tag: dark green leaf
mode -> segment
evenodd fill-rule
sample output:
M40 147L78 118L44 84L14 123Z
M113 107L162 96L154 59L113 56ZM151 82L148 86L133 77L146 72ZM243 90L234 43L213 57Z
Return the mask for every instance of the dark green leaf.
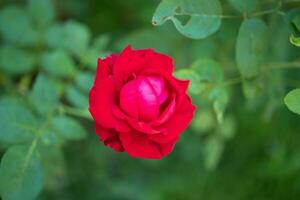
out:
M75 64L71 57L65 52L61 50L58 50L54 51L45 53L42 57L42 62L41 64L44 70L48 73L54 76L61 77L71 77L74 75L75 71Z
M236 47L236 56L237 66L241 74L246 77L253 77L259 74L264 57L265 52L267 44L266 45L267 37L267 28L265 24L262 20L253 18L254 19L245 19L242 24L240 28L237 40Z
M223 142L221 141L217 138L213 136L210 136L205 143L204 150L204 163L205 167L208 171L212 171L215 170L218 165L219 162L223 152L224 146Z
M69 88L68 89L66 93L66 97L69 102L74 106L80 108L87 109L88 107L88 95L84 93L76 87L73 86Z
M298 89L295 89L291 91L285 96L284 101L289 110L300 115L300 88L296 88Z
M28 147L28 145L23 145L21 146L14 146L7 150L2 159L0 169L0 189L1 197L5 200L31 200L36 198L40 192L42 188L43 182L43 176L41 167L36 153L33 146Z
M221 6L218 0L212 0L208 1L204 0L163 0L158 6L154 14L152 21L153 25L161 25L168 20L172 21L179 32L188 37L195 39L199 39L204 38L212 34L218 30L220 26L221 22L220 18L221 12ZM180 21L180 17L188 17L187 22Z
M22 103L19 99L12 97L5 97L0 100L0 125L1 129L0 134L0 141L9 144L19 143L21 142L28 141L36 134L37 128L37 123L36 119L33 115Z
M56 88L53 82L41 73L37 78L35 82L32 90L30 94L30 99L38 113L44 116L48 116L50 114L56 109L58 102L58 97Z
M75 21L68 21L63 24L56 24L49 28L49 29L46 34L46 40L48 45L53 48L62 48L69 51L74 54L78 56L79 56L86 51L89 44L91 35L89 31L88 27Z
M25 45L32 45L36 44L37 38L37 34L33 27L31 23L28 15L24 9L20 7L14 6L8 6L3 8L0 12L0 31L4 39L18 44Z
M33 54L29 51L26 51L20 48L14 47L16 46L10 46L6 45L0 47L0 70L12 75L18 75L31 71L35 66L34 67L35 62Z
M52 0L29 0L28 3L28 5L29 11L35 23L39 26L44 28L53 22L55 18L55 12L53 2Z
M81 89L85 92L88 93L93 85L94 81L94 75L95 77L94 73L88 72L80 72L82 73L78 73L78 75L77 75L75 80L77 87Z
M233 7L238 11L242 13L246 12L250 12L254 11L257 6L259 2L259 0L229 0L229 2L232 6Z
M62 136L67 139L74 140L78 140L82 139L86 136L86 132L84 128L80 123L73 119L69 117L65 116L58 116L54 118L52 122L53 129Z

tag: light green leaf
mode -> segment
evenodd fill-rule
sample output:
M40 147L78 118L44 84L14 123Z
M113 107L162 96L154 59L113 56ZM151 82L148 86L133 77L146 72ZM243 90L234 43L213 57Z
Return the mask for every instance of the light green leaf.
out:
M0 141L7 144L13 144L28 141L34 136L37 129L37 123L36 119L30 111L24 106L20 100L14 97L5 97L0 100L0 125L1 129L0 134Z
M236 46L236 56L237 66L239 70L242 75L248 78L253 77L258 75L260 71L266 49L267 43L266 45L267 37L267 27L262 20L253 18L254 19L245 19L242 24L239 31Z
M88 72L80 72L82 73L78 73L78 75L77 75L75 80L77 87L81 89L85 92L88 93L93 85L94 81L94 75L95 77L94 73Z
M0 47L0 70L12 75L18 75L23 74L30 71L35 67L34 65L35 59L33 55L30 51L26 51L20 48L14 47L16 46L10 46L6 45Z
M224 77L224 73L223 70L219 64L213 60L206 59L202 59L195 62L191 65L191 69L192 69L199 75L201 82L206 83L213 83L223 81Z
M209 171L212 171L216 169L221 158L223 152L224 146L223 142L221 141L217 138L213 136L209 137L205 143L204 150L204 164L205 168Z
M80 59L82 64L90 69L95 70L96 70L97 66L98 57L99 58L104 58L110 53L102 51L101 51L94 49L89 49L87 50L81 54Z
M80 108L87 109L88 107L88 95L84 93L80 90L77 88L73 86L72 86L67 90L66 95L66 97L69 102L74 106Z
M43 28L49 25L54 21L55 17L55 12L53 2L52 0L29 0L28 3L28 5L29 11L34 21L38 26Z
M243 92L246 98L249 99L253 99L257 97L260 93L261 92L263 87L259 79L254 79L252 80L244 80L242 84L242 86Z
M58 116L54 118L51 124L52 124L54 130L62 136L67 139L74 140L78 140L82 139L86 136L86 132L84 128L80 123L73 119L69 117L65 116Z
M53 112L56 108L58 103L58 99L56 87L52 81L42 74L39 74L35 82L32 90L30 94L30 99L35 108L38 113L44 116L47 116Z
M172 21L179 32L188 37L195 39L199 39L204 38L212 34L218 30L220 26L221 22L220 16L221 14L221 6L218 0L209 0L211 1L203 0L163 0L158 6L156 10L152 19L152 23L155 25L161 25L168 20ZM189 17L188 21L185 23L180 22L180 17Z
M259 2L259 0L229 0L229 2L233 8L234 8L238 11L242 13L246 12L248 13L254 11L257 6Z
M78 56L79 56L86 51L90 41L91 34L88 28L84 25L78 22L74 21L68 21L63 24L56 24L50 27L47 32L46 35L46 41L49 46L53 48L62 48L69 51L74 54Z
M36 44L37 38L37 34L31 23L28 15L24 9L20 7L14 6L8 6L1 9L0 14L0 32L5 40L22 45L27 45L31 46L35 44Z
M298 47L300 47L300 37L296 37L292 34L291 33L289 40L290 38L290 42L294 45Z
M203 89L203 87L200 82L200 78L196 72L194 70L190 69L181 69L174 72L174 76L175 76L180 79L186 80L190 80L189 91L194 94L199 94Z
M221 122L222 124L223 120L224 113L229 101L229 95L227 89L223 87L219 87L212 89L210 93L209 92L209 97L213 102L213 108L217 116L217 119L220 124Z
M214 114L211 110L205 109L199 109L200 111L196 113L196 114L191 124L191 126L196 132L197 133L202 134L210 131L213 130L214 127L216 123L215 120Z
M233 138L234 135L236 130L236 124L235 120L232 116L228 116L224 118L224 121L220 126L217 131L222 137L223 138L226 140L228 140L232 138Z
M284 101L289 110L300 115L300 88L296 88L298 89L295 89L291 91L285 96Z
M26 145L20 146L14 146L7 150L2 159L0 169L0 189L1 197L5 200L31 200L36 198L40 192L42 188L43 182L43 175L41 167L36 152Z
M41 64L44 70L51 75L58 77L72 77L74 74L76 69L75 68L75 64L73 60L70 55L69 55L65 52L61 50L54 50L56 51L48 52L43 54Z

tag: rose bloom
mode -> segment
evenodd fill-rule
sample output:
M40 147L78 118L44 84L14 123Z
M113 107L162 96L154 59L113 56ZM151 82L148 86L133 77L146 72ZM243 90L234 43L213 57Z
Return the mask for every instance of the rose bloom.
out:
M127 46L119 55L111 54L103 59L98 59L98 65L94 84L90 92L89 103L89 110L94 120L96 133L104 144L119 152L125 152L134 157L153 159L159 159L165 156L171 152L181 133L186 129L192 118L195 110L195 106L191 102L190 98L187 94L187 89L190 81L183 80L179 80L172 75L174 67L172 58L149 49L132 50L131 46Z

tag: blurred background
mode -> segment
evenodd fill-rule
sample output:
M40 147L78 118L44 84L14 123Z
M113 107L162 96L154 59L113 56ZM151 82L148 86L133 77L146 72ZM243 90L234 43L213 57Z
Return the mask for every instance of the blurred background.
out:
M259 13L278 4L277 0L261 0L255 10L261 20L265 22L268 28L266 63L262 75L249 79L242 78L235 64L236 40L243 17L223 19L221 26L217 32L204 39L194 40L179 33L171 22L167 22L161 26L153 26L150 21L160 1L156 0L141 1L137 0L62 0L1 0L0 5L0 153L2 158L0 170L0 192L2 199L77 200L113 199L120 200L203 199L207 200L280 199L300 199L300 116L289 111L284 105L283 98L289 90L300 86L300 49L290 43L289 38L294 29L291 19L298 14L300 5L297 1L283 2L282 15L271 13ZM119 52L129 43L135 48L153 48L174 57L178 77L192 79L190 90L193 102L199 107L192 123L182 135L173 152L162 160L148 160L132 158L125 153L116 153L99 141L88 112L88 92L93 82L97 58L106 56L111 52ZM205 92L199 92L199 77L188 69L201 64L220 65L222 90L216 100ZM220 1L224 13L235 16L242 15L230 6L229 1Z

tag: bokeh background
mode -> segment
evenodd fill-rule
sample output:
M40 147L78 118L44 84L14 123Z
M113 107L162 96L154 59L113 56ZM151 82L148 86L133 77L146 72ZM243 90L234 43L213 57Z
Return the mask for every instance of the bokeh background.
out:
M259 16L268 25L268 50L265 56L274 67L258 78L247 80L241 79L235 63L235 44L242 18L223 19L219 31L204 39L194 40L183 36L176 30L170 21L161 26L152 26L151 21L154 12L160 1L156 0L143 1L139 0L55 0L51 1L29 0L1 0L0 8L0 154L2 158L0 170L0 193L3 199L76 200L117 199L142 200L183 199L227 200L300 199L300 116L289 111L284 105L283 98L288 91L300 86L300 50L289 42L289 37L293 30L293 26L289 20L299 12L299 2L293 1L283 4L282 11L286 13L284 17L271 13ZM186 69L199 59L212 60L220 65L224 73L224 86L228 94L221 106L221 114L214 112L214 103L209 100L206 93L197 93L197 81L193 85L191 95L198 109L191 125L182 135L173 152L162 160L148 160L132 158L125 153L117 153L106 147L98 139L88 112L88 92L93 81L96 65L97 57L102 57L111 52L120 52L129 43L135 48L153 48L157 51L166 53L174 58L177 70ZM273 0L261 0L256 9L257 12L268 9L280 1ZM232 15L239 15L226 0L221 1L223 12ZM15 186L9 181L15 177L21 177L22 184ZM188 70L179 76L196 80ZM31 178L22 177L23 171ZM29 127L15 126L12 122ZM23 170L24 162L28 164Z

